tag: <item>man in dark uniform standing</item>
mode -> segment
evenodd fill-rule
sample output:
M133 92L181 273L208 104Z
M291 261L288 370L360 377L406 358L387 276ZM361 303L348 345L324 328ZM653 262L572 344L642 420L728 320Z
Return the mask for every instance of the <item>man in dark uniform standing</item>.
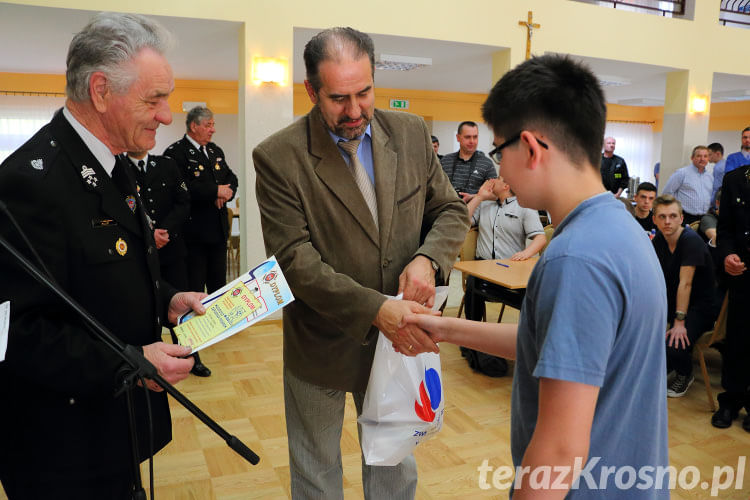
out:
M234 198L238 184L238 179L227 164L223 150L210 140L215 131L215 124L213 114L208 108L198 106L188 112L186 120L186 134L182 139L172 144L165 150L164 155L175 160L187 184L191 200L190 216L185 231L188 256L188 279L189 289L194 290L213 292L226 284L226 262L227 242L230 230L225 203ZM192 373L201 376L210 376L210 370L197 360Z
M602 155L601 166L602 181L605 188L619 198L622 193L628 186L629 176L625 160L621 157L614 154L616 145L616 141L614 137L606 137L604 141L604 150Z
M743 420L742 426L745 431L750 432L750 366L748 362L750 355L750 323L747 317L747 307L750 302L750 274L747 269L747 265L750 261L750 164L725 173L721 190L720 209L717 230L717 244L728 278L728 290L729 296L727 316L726 343L722 351L722 386L726 391L718 395L719 408L712 417L712 425L719 428L729 428L743 406L748 413Z
M190 207L190 195L174 161L166 156L150 155L146 152L128 152L126 156L130 161L136 182L139 195L147 214L154 226L153 234L159 257L161 274L166 281L179 289L188 290L186 257L187 253L183 235L183 229L189 215Z
M171 68L163 55L171 37L160 25L142 16L108 13L96 15L72 40L67 57L66 107L0 166L0 197L28 238L28 243L8 220L1 222L2 234L121 341L137 347L167 381L175 383L187 377L194 360L179 358L190 353L188 348L160 342L161 325L194 307L203 312L198 293L178 292L160 278L157 253L149 225L127 165L118 155L127 150L147 150L154 146L157 126L172 122L167 99L174 87ZM0 479L9 499L130 499L134 481L125 395L113 396L121 384L124 361L93 334L81 318L52 293L28 275L5 250L0 250L0 303L10 300L10 328L5 362L0 363ZM154 453L171 440L171 424L166 396L154 382L147 379ZM133 391L138 447L138 462L149 456L149 427L144 390ZM118 51L107 50L116 43Z
M159 257L161 274L165 281L182 290L189 289L187 274L187 251L183 235L183 229L189 215L190 207L190 195L174 160L163 156L151 155L145 152L128 152L126 156L134 174L140 199L153 226L153 234ZM195 364L192 370L199 374L205 372L199 368L203 366L198 353L194 353ZM170 329L173 342L178 343L175 333Z

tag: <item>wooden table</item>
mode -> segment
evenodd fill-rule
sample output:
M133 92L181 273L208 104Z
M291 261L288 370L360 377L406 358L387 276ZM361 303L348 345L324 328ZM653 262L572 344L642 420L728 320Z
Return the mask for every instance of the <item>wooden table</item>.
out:
M511 261L510 259L492 260L458 261L454 266L454 268L468 274L511 290L525 289L532 271L539 257L534 257L524 261ZM507 267L498 264L498 262L507 265Z

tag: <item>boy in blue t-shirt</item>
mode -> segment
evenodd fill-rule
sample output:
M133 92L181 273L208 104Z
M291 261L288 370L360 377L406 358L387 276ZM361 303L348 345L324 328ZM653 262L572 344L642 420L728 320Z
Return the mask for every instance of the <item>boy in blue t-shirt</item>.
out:
M554 236L530 277L518 325L478 323L459 319L414 315L404 318L430 332L434 341L446 341L508 358L516 358L511 411L511 449L516 472L512 496L516 499L536 498L609 499L669 499L665 346L664 337L667 309L665 284L658 260L640 226L618 201L604 189L598 167L606 114L605 102L598 81L588 68L564 56L546 55L528 60L506 74L494 87L483 107L483 117L494 132L496 148L488 155L502 167L502 173L524 207L547 210L557 225Z

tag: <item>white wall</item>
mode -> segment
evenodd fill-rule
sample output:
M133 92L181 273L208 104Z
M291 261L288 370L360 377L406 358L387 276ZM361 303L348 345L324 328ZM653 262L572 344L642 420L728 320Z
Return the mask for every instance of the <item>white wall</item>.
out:
M724 147L724 156L725 157L732 153L739 151L741 143L741 137L742 133L740 129L736 131L717 131L713 132L709 131L708 136L707 144L718 142Z

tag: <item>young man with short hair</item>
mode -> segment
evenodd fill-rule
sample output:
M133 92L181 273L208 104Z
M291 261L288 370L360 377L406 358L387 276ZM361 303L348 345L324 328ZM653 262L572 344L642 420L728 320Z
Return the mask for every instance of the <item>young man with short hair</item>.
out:
M636 220L648 234L650 238L654 237L656 227L652 218L652 204L656 196L657 189L655 185L649 182L643 182L638 186L635 198L636 204L634 208L634 215Z
M546 55L526 61L502 76L483 105L483 117L494 132L496 148L490 153L523 206L547 210L557 223L554 235L530 277L518 325L481 323L423 315L407 315L404 320L430 331L434 341L446 341L516 360L511 409L511 445L514 465L528 472L515 477L513 498L626 499L669 499L667 486L652 482L644 487L618 488L614 481L592 481L607 470L651 471L668 466L665 343L667 306L664 281L656 255L632 217L603 186L600 173L600 139L604 134L606 106L597 78L588 68L564 56ZM561 471L554 485L535 482L544 470ZM575 464L588 467L586 475L576 479Z
M653 246L660 263L667 287L668 323L671 327L667 331L667 372L675 371L676 375L669 384L667 391L667 397L680 397L684 395L694 380L692 362L692 348L695 341L704 332L711 328L716 317L715 298L715 282L712 259L707 246L699 235L689 227L684 227L681 203L670 195L660 195L654 202L654 221L659 230L653 241Z

